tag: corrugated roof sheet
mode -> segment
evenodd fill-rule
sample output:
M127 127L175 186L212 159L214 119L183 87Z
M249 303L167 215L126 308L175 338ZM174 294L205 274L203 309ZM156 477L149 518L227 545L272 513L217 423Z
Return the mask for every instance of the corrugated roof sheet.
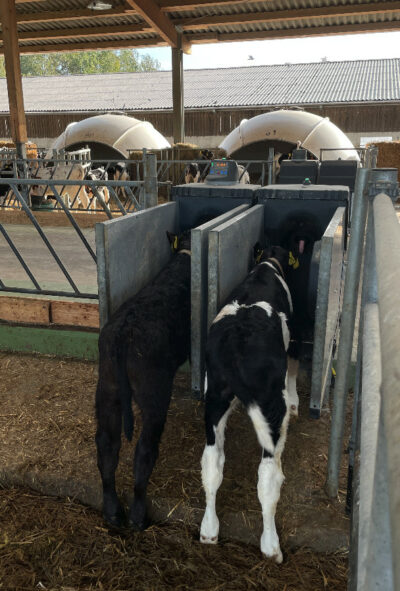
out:
M391 59L256 66L218 69L188 70L184 72L184 102L187 109L327 104L338 103L400 102L400 58ZM88 111L103 111L116 110L139 111L172 109L172 76L170 71L23 78L25 112ZM5 79L0 79L0 112L8 112L8 99Z

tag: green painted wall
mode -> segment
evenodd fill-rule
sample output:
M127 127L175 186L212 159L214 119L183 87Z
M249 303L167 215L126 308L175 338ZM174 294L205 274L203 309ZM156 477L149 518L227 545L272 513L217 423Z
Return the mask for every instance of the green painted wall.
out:
M68 357L96 361L98 358L98 332L90 332L31 327L0 325L0 350L18 352L48 354L63 357Z

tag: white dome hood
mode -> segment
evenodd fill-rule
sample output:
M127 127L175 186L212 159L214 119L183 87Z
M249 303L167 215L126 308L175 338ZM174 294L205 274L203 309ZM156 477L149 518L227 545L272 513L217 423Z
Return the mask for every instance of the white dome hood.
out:
M243 120L222 142L219 147L224 149L229 156L241 148L259 141L271 142L276 141L285 141L295 145L300 142L301 147L305 148L315 156L320 159L320 148L333 148L335 150L323 153L322 159L329 160L339 159L346 160L359 160L358 154L348 137L335 125L327 118L323 118L317 115L302 111L288 110L278 110L258 115L248 120ZM345 150L342 148L351 148Z
M140 150L144 148L155 150L170 148L171 146L164 136L155 129L151 123L139 120L135 118L120 114L110 113L91 117L69 124L61 135L53 142L52 149L59 150L80 143L87 143L94 142L103 144L111 147L118 151L127 159L129 155L129 150Z

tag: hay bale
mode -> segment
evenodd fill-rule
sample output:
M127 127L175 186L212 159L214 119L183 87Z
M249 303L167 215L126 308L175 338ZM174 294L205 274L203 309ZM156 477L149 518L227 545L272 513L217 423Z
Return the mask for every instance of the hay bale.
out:
M378 149L377 166L380 168L398 168L398 179L400 182L400 141L392 141L390 142L372 142L365 147L369 147L373 145L377 147Z

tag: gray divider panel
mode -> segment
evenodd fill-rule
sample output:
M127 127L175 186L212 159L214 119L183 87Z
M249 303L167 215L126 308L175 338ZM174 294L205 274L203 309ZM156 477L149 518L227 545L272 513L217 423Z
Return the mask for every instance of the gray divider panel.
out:
M191 359L192 391L199 399L203 393L205 358L204 360L205 347L207 332L207 307L208 285L208 240L210 231L248 209L251 204L243 204L192 230L191 235L191 248L192 252L191 267Z
M177 203L167 203L105 222L96 224L96 248L97 252L100 326L104 326L109 317L130 297L134 295L156 276L167 263L171 255L171 251L166 235L166 231L177 232L178 226Z
M346 220L345 221L346 211L344 207L338 207L320 241L320 252L313 252L313 258L319 258L317 297L315 315L310 407L310 417L319 418L322 405L329 391L331 379L333 348L339 326L339 320L341 304L341 292Z
M253 248L256 242L264 240L264 205L257 205L249 210L237 216L212 230L209 234L208 295L208 315L207 324L209 328L219 310L225 302L232 291L247 275L251 269L253 262Z

